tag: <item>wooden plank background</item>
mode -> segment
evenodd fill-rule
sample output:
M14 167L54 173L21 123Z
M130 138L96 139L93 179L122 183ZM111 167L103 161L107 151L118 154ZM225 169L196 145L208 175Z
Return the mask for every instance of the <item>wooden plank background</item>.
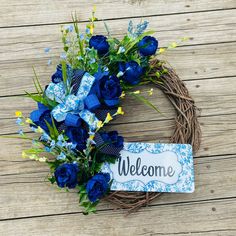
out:
M123 210L113 210L112 206L105 202L101 202L97 214L84 216L78 204L78 197L73 191L69 193L57 190L45 180L49 169L43 164L21 159L21 150L28 147L30 143L8 139L0 139L0 235L118 235L159 235L232 236L236 235L236 77L235 69L236 63L236 0L220 0L121 0L117 1L105 0L90 1L86 0L51 1L41 0L7 0L0 0L0 135L15 135L17 128L14 117L14 110L21 110L28 114L36 106L33 102L21 96L25 90L33 92L32 79L32 66L34 66L43 84L48 82L61 53L60 26L71 22L71 13L76 11L81 21L81 28L85 25L94 3L97 7L97 16L100 20L97 24L96 33L102 34L105 32L102 20L106 20L114 37L121 37L126 31L129 18L139 23L140 19L148 20L152 29L156 30L155 36L159 39L161 47L165 47L170 43L183 37L189 37L189 40L176 49L168 52L165 57L185 82L198 107L203 134L201 147L195 158L196 182L196 191L192 194L164 194L149 206L125 218ZM115 121L112 127L120 131L128 141L168 141L173 129L175 111L161 92L155 88L151 101L161 109L164 115L157 114L145 106L130 98L125 99L124 109L130 113ZM46 47L52 47L50 54L43 53ZM141 87L142 93L147 94L148 87ZM52 59L52 65L47 65L48 59Z

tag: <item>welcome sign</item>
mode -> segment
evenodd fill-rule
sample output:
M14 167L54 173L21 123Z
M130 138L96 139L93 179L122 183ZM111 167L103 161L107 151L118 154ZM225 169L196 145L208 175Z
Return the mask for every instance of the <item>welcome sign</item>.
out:
M161 192L183 192L190 193L194 191L194 172L193 163L192 146L188 144L178 144L146 143L125 143L124 148L121 152L121 156L115 164L104 164L102 171L110 174L113 181L111 186L111 190L130 191Z

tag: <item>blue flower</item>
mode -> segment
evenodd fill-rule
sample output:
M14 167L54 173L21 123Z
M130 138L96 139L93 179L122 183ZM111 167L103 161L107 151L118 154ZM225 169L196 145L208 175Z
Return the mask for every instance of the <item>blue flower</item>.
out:
M84 39L84 35L82 34L79 35L81 41L82 40Z
M75 127L69 126L66 131L66 134L69 139L69 141L76 145L76 149L80 151L84 150L86 147L86 141L88 137L88 133L81 127Z
M141 55L143 56L147 56L154 55L158 47L158 41L153 37L149 36L145 36L138 44L138 48Z
M51 79L53 83L59 83L63 81L63 79L61 65L58 65L56 71L52 76Z
M47 142L51 140L51 138L48 134L44 132L41 136L40 139L40 141L44 141ZM34 126L33 128L35 128Z
M100 81L99 87L101 98L104 99L105 104L110 107L116 106L119 102L119 98L122 92L119 79L115 76L103 76Z
M18 117L16 121L16 124L19 125L23 124L23 123L22 119Z
M56 159L59 160L65 160L66 158L66 156L62 151L57 157Z
M74 28L73 25L68 25L64 27L65 30L69 32L72 32Z
M45 54L46 53L49 53L51 49L51 48L48 47L44 49Z
M22 136L24 135L24 133L22 129L20 129L19 131L18 129L18 134Z
M65 187L71 188L75 188L78 182L78 177L77 177L79 170L79 168L77 164L65 163L56 168L56 170L54 173L55 178L58 186L62 188Z
M48 122L51 126L52 125L51 112L50 110L44 110L43 112L39 113L39 117L35 118L31 112L32 115L30 115L31 120L33 121L36 126L40 126L46 133L49 133L49 130L47 124ZM32 126L34 126L33 124Z
M92 36L89 41L89 45L91 49L92 47L97 50L97 51L99 55L103 55L106 54L109 50L109 45L107 41L107 38L105 36L101 35L95 35L97 36Z
M107 173L101 173L94 175L87 183L86 187L86 191L88 195L88 197L91 202L94 202L99 199L103 196L104 196L107 191L109 187L110 175Z
M144 70L137 62L133 61L131 61L124 63L125 62L120 62L119 65L119 71L124 73L123 74L121 77L124 81L132 85L138 84L140 81L142 75L144 71Z
M100 133L101 136L104 142L107 143L112 146L119 148L123 148L124 144L123 145L124 141L124 138L121 136L119 136L117 131L111 131L107 133L106 132Z
M52 64L52 60L50 58L47 63L48 66Z

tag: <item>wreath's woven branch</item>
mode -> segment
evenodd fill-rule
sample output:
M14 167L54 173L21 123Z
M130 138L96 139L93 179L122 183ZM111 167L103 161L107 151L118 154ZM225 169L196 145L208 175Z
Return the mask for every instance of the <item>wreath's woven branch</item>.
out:
M197 112L198 110L194 103L194 101L191 97L184 83L180 79L173 69L167 68L161 63L157 60L152 61L153 72L157 71L155 70L161 71L166 70L164 71L168 71L162 75L155 84L166 94L168 98L175 108L177 112L177 115L175 119L176 123L174 133L169 142L178 143L190 143L193 147L193 151L195 152L199 149L200 145L201 133L200 125L199 125ZM150 74L153 75L152 71Z
M152 82L165 93L168 98L175 108L177 113L175 120L175 127L174 132L170 140L171 143L178 143L191 144L193 147L193 151L195 152L200 148L201 131L197 112L198 110L194 103L194 101L191 97L186 86L180 79L173 69L167 67L162 63L158 60L152 60L151 65L152 69L149 75L152 79ZM117 192L111 192L105 199L121 208L127 209L129 213L133 212L137 210L141 207L147 205L156 198L162 194L160 193L129 192L115 191ZM159 71L163 71L163 70L167 72L163 74L157 80L156 72Z

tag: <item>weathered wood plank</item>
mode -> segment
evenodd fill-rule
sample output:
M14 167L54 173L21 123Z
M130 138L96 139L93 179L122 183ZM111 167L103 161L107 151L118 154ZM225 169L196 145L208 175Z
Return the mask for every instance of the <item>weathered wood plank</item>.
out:
M0 62L0 96L19 94L24 90L32 91L32 66L35 66L43 84L48 83L50 76L54 70L55 66L47 66L47 61L49 58L53 59L53 64L57 63L59 54L61 48L59 26L51 25L53 26L28 27L5 29L0 29L1 40L0 41L0 51L1 55ZM220 12L200 13L171 16L153 17L147 19L152 23L151 27L158 30L156 34L160 41L160 46L165 46L170 42L184 36L189 36L194 39L188 42L187 45L218 42L235 41L235 28L232 22L236 22L236 10L231 10L224 13ZM234 43L226 43L228 44L202 45L191 47L182 47L168 53L165 58L175 67L182 79L187 80L218 76L230 76L235 75L235 66L236 56ZM111 30L119 37L125 33L127 26L127 20L119 20L119 26L116 21L110 21ZM101 21L98 25L97 32L104 33L104 28ZM44 48L52 45L52 50L49 55L44 53Z
M40 163L33 164L30 160L31 169L35 169L35 172L30 172L25 169L20 171L20 173L11 173L1 175L0 182L1 189L0 198L0 202L4 202L0 207L1 210L0 219L26 217L31 216L77 212L81 210L78 206L78 197L76 193L67 193L63 191L58 191L49 184L43 181L46 175L47 169L45 166L45 172L41 170ZM232 156L228 157L214 157L195 159L196 177L196 190L194 194L165 194L152 204L159 204L157 205L170 204L181 202L201 201L208 199L217 199L235 197L235 193L234 189L236 185L236 160L236 156ZM105 202L100 205L99 209L109 209L111 206ZM11 170L16 170L16 166ZM34 209L33 213L30 209ZM19 170L21 168L18 164Z
M187 87L190 93L195 100L196 104L201 110L201 115L204 116L236 113L236 109L235 105L236 101L236 77L232 77L228 78L206 79L201 80L185 81ZM113 122L117 123L121 122L123 123L144 121L145 117L148 121L155 120L160 120L166 118L173 118L175 114L173 106L168 101L164 94L158 89L154 88L153 96L147 96L147 92L152 86L144 86L139 88L144 96L156 106L160 109L163 115L157 113L153 110L133 98L128 96L122 101L121 105L126 113L123 117ZM30 99L19 96L14 96L12 97L0 97L0 118L14 118L14 114L15 110L23 111L26 116L34 109L36 109L36 103Z
M236 50L235 43L225 43L227 44L211 45L202 45L177 48L174 52L170 52L166 55L165 59L169 61L183 80L190 80L206 78L235 76L236 55L235 50ZM48 67L45 65L46 61L39 59L31 59L33 60L22 61L18 60L14 63L0 64L0 86L1 96L9 95L20 94L25 90L34 92L32 80L32 66L37 64L36 69L41 79L43 85L49 84L50 76L55 67Z
M187 0L172 0L167 2L163 0L157 1L153 0L145 1L135 0L113 1L109 0L105 1L100 0L95 2L93 1L82 0L78 1L74 0L70 0L62 2L61 0L50 1L46 3L44 0L37 0L33 1L25 0L20 1L14 0L9 1L5 0L1 0L0 16L1 14L0 23L0 27L42 24L50 24L61 23L71 21L71 12L77 11L80 21L87 21L90 16L93 6L96 5L96 14L99 19L110 19L127 17L169 14L189 12L212 10L236 8L235 0L218 1L210 0L206 1L202 0L195 1Z
M225 154L236 154L236 118L235 120L236 114L227 115L204 117L200 117L200 121L202 128L203 137L202 138L202 144L200 149L196 156L224 155ZM124 137L126 141L160 142L168 142L170 136L171 136L174 126L174 120L167 120L147 121L145 122L141 122L125 124L115 124L111 126L108 126L107 130L118 130ZM3 147L0 151L0 155L4 161L11 157L16 158L13 160L17 160L18 156L20 155L19 150L15 149L18 144L20 149L25 142L21 140L6 139L2 139L2 144L4 141L8 148ZM12 123L11 124L8 119L6 120L0 120L0 125L2 129L5 133L11 132L14 130L17 130L17 127L14 129ZM13 144L15 148L12 148Z
M1 235L30 235L44 235L59 235L66 231L66 235L75 235L75 231L82 235L94 235L94 231L98 235L153 235L186 235L191 234L196 235L200 233L206 236L208 232L212 233L215 232L219 235L225 235L224 232L235 232L236 214L236 209L235 199L223 200L208 202L184 204L179 205L157 206L149 208L145 208L127 218L118 211L106 211L100 212L96 215L83 216L82 214L63 215L59 215L44 217L24 219L20 219L12 221L0 221L0 229Z

